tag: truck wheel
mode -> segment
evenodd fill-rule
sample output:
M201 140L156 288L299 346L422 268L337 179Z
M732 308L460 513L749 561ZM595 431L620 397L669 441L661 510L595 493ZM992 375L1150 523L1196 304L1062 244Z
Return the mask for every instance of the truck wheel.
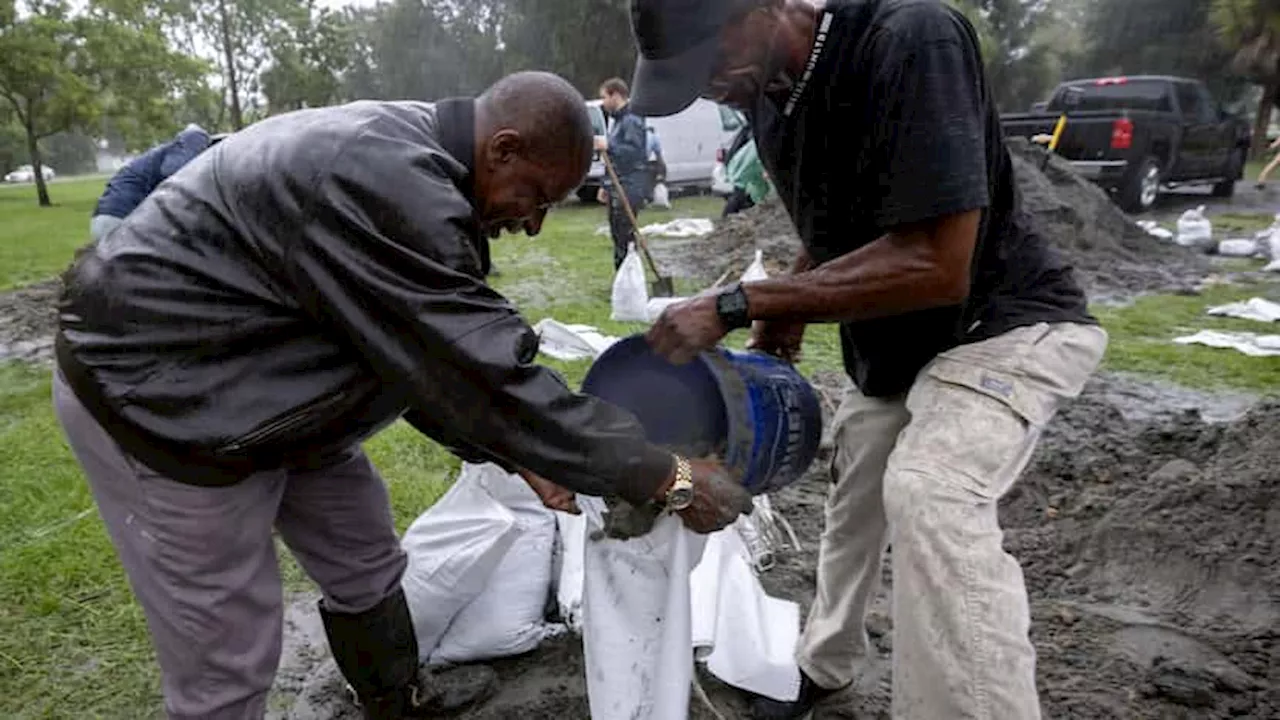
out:
M1159 196L1161 182L1159 161L1153 157L1148 157L1135 167L1126 179L1119 192L1119 203L1126 212L1137 214L1146 212L1154 205Z
M1237 180L1241 175L1245 162L1245 155L1243 150L1237 150L1233 153L1227 169L1226 179L1214 185L1212 192L1214 197L1223 198L1229 198L1233 196L1235 187Z

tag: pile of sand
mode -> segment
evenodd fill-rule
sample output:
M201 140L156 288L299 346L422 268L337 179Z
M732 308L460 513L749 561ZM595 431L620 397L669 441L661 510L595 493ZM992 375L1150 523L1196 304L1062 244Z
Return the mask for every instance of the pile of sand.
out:
M1106 193L1074 172L1070 165L1056 155L1047 158L1044 150L1018 137L1008 141L1023 206L1033 225L1072 264L1087 292L1094 299L1121 297L1148 291L1190 291L1209 270L1206 258L1176 244L1150 236L1114 204ZM769 272L786 270L801 244L780 201L773 195L765 203L722 220L711 235L696 239L653 243L653 251L664 271L710 284L727 271L736 276L749 264L757 248L763 250Z

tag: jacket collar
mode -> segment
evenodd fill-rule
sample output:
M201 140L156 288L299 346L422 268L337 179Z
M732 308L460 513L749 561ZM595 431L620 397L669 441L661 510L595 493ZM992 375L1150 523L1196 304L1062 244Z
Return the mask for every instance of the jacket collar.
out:
M458 186L468 201L474 206L475 142L475 113L474 100L470 98L448 98L437 102L436 109L439 132L439 141L446 152L466 168L466 175Z

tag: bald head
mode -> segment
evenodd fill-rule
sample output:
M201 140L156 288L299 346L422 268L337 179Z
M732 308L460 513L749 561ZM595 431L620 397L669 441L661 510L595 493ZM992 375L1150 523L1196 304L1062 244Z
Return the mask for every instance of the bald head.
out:
M493 237L503 229L514 231L523 228L530 236L537 233L547 209L564 198L580 184L590 168L593 152L593 130L584 99L568 82L551 73L531 71L512 74L496 82L476 99L475 203L482 227Z
M571 158L581 161L583 174L589 169L592 147L593 130L583 96L564 79L552 73L536 71L525 71L506 76L493 84L477 100L478 130L483 137L504 129L515 129L525 140L533 159L561 162Z

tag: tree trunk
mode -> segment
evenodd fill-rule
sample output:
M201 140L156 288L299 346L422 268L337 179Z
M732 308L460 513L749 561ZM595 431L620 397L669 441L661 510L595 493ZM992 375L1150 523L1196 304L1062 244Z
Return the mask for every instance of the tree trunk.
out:
M43 165L35 129L30 124L26 124L25 129L27 137L28 150L33 171L33 180L36 185L39 206L48 207L52 206L43 174Z
M218 4L223 53L226 70L226 78L231 104L231 119L234 130L238 131L243 129L243 116L240 101L236 65L234 41L226 0L219 0Z
M1280 97L1280 78L1271 78L1264 86L1264 91L1258 109L1254 124L1250 154L1251 159L1258 159L1263 155L1268 143L1266 137L1275 103Z

